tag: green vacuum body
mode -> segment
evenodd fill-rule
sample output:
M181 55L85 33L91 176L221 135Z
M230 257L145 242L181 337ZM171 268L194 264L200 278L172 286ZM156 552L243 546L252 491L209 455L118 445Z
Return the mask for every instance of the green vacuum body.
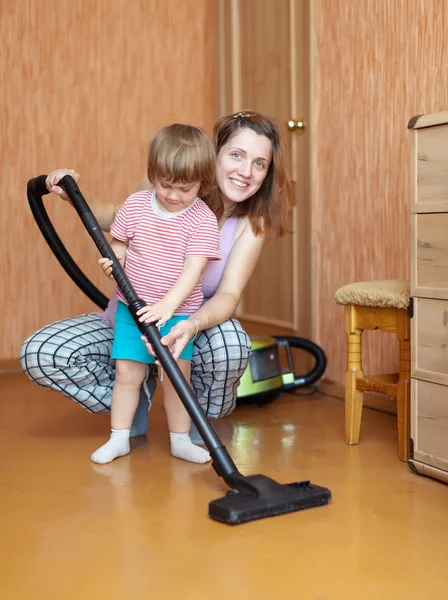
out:
M291 336L251 336L252 350L248 365L241 379L236 395L238 404L247 403L265 404L274 400L285 393L293 391L301 387L307 387L319 379L325 371L326 365L326 357L321 348L312 342L303 338ZM312 369L304 375L295 374L291 348L296 348L306 351L314 357L315 363ZM280 348L285 348L288 365L285 369L281 365L280 354Z

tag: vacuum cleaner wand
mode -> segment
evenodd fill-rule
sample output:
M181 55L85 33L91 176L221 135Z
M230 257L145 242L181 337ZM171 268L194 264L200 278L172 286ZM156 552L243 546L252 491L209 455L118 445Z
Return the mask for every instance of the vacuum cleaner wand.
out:
M102 256L113 261L112 273L120 289L128 302L130 312L139 329L151 344L157 357L209 450L213 467L231 489L225 497L211 502L209 506L209 516L213 519L230 524L237 524L260 518L291 512L328 503L332 496L328 489L313 485L308 481L289 484L280 484L262 475L244 476L240 473L206 416L168 348L162 345L160 333L154 323L148 324L139 322L136 312L147 304L138 297L93 214L73 178L65 175L59 183L66 193ZM45 183L46 176L42 175L29 181L27 187L27 192L30 205L36 206L36 198L48 193Z

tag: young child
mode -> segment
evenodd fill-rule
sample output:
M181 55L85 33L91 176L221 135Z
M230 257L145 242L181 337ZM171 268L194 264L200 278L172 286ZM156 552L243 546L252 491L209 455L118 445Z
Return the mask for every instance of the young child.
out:
M150 144L148 162L148 178L155 188L133 194L125 202L117 214L110 231L113 238L111 245L137 293L149 305L139 312L141 321L156 322L162 336L175 324L191 315L202 305L201 275L208 261L220 258L218 224L213 212L197 195L209 195L215 184L215 154L212 142L202 129L191 126L175 124L164 128L155 135ZM155 358L148 353L140 332L129 312L124 295L118 290L118 305L116 315L112 358L116 359L116 374L112 398L110 440L91 455L91 461L104 464L130 452L130 429L139 399L140 386L145 379L148 364L155 362ZM168 377L164 377L162 383L165 407L169 429L172 456L196 463L204 463L210 460L209 452L191 442L189 435L191 420ZM189 382L193 343L192 339L177 362L184 376ZM99 261L105 273L111 276L111 261L103 258Z

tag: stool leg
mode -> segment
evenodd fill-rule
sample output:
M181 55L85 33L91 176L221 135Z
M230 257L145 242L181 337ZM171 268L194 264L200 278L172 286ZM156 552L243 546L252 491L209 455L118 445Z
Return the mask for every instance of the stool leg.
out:
M347 335L347 367L345 375L345 434L346 442L350 445L359 443L361 420L364 393L356 388L356 378L363 378L362 363L362 330L356 327L356 308L352 305L346 305L345 310L345 331Z
M398 326L397 335L399 342L399 358L400 362L399 371L399 379L397 383L397 410L398 432L399 459L406 462L410 456L410 321L406 310L402 309L398 311Z

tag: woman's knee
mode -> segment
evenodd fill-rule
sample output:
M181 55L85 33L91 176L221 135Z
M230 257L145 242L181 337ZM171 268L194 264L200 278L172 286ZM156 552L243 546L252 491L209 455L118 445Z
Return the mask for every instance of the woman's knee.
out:
M20 363L22 369L30 379L45 387L53 387L53 383L62 379L67 379L71 382L82 381L92 370L92 365L98 365L103 369L111 366L110 354L113 336L113 332L97 315L81 315L76 317L59 321L48 325L33 333L23 342L20 352Z
M28 337L23 343L20 352L20 364L23 371L31 380L45 385L46 379L51 369L54 369L54 360L53 362L54 349L50 347L46 348L47 342L41 338L41 329Z
M195 352L193 356L191 382L196 395L202 407L210 418L220 418L229 414L235 409L236 391L241 377L247 367L251 351L251 344L250 339L239 322L234 319L230 319L221 325L204 331L195 343Z
M214 372L231 372L240 377L246 368L251 352L251 342L249 337L239 322L235 319L230 319L221 325L205 331L198 340L198 357L204 362L208 363Z

